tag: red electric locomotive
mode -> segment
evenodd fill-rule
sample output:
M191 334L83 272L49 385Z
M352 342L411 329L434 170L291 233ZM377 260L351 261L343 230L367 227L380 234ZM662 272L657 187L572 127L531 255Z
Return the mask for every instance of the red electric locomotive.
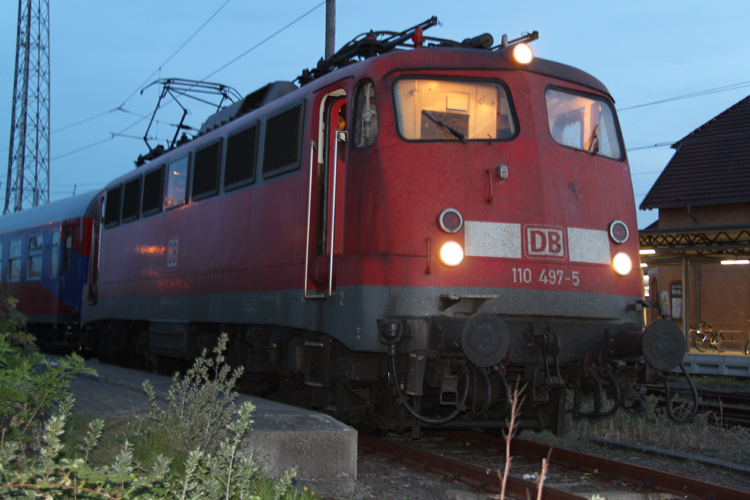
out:
M192 359L225 331L230 337L230 362L245 365L247 387L262 394L329 412L343 421L371 428L418 431L420 427L499 429L505 425L511 380L529 384L521 426L561 432L569 389L576 399L566 406L577 415L608 415L631 399L620 389L647 371L667 372L680 364L684 349L678 327L660 324L643 332L641 274L631 269L638 256L635 207L628 164L612 100L605 86L589 75L572 67L534 58L527 44L536 34L494 46L490 34L458 42L425 37L421 31L437 23L435 18L402 33L372 32L359 37L300 78L301 87L284 81L270 84L207 120L197 137L110 183L97 199L102 216L94 229L94 253L83 313L87 347L104 359L119 356ZM595 403L585 414L580 400L587 396Z

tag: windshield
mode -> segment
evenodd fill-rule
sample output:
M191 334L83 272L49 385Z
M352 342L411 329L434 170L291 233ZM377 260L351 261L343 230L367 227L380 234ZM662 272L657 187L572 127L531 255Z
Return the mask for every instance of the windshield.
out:
M399 79L394 86L397 124L400 133L406 140L439 141L457 141L510 139L515 135L517 127L512 116L506 91L499 83L449 80L423 79Z
M554 89L547 89L545 93L547 109L549 131L555 141L559 144L591 153L615 159L621 159L622 155L613 112L608 103L604 100Z

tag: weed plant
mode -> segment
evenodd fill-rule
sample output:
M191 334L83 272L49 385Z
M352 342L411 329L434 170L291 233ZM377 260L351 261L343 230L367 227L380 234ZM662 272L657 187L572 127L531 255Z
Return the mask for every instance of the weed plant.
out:
M272 481L263 474L260 461L254 455L244 456L242 451L244 440L251 433L255 408L249 401L236 408L232 389L243 371L230 369L224 362L227 337L222 335L214 351L215 356L208 360L205 350L183 379L175 375L170 391L166 410L159 408L151 384L143 384L151 403L148 415L115 423L121 430L107 433L102 419L78 419L75 426L70 426L73 398L69 396L61 401L57 409L44 423L38 451L23 453L23 434L3 433L0 442L0 498L89 499L218 499L277 500L313 498L314 494L292 490L293 470L287 471L280 480ZM166 453L149 456L148 464L139 461L131 437L137 442L159 442ZM39 378L40 390L58 397L62 394L61 381L69 378ZM0 362L9 367L17 352L7 346L7 336L0 336ZM28 382L14 388L17 400L23 401L23 392L36 385ZM58 366L84 371L74 358L73 364L62 363ZM175 457L183 461L181 468L174 465ZM55 366L41 372L55 373ZM33 418L40 420L40 412L35 412ZM66 430L73 434L65 440ZM37 380L27 374L27 380ZM44 401L54 401L46 395ZM103 444L109 449L100 450Z

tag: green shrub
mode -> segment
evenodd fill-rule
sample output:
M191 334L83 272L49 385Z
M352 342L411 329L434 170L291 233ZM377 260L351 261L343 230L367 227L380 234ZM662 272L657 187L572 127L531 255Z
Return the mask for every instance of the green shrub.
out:
M52 361L48 360L36 349L34 336L21 331L26 319L16 308L18 300L8 295L7 288L0 292L0 434L3 439L17 440L23 435L28 439L33 427L41 421L50 408L62 401L67 395L71 380L80 373L96 374L93 369L85 366L83 358L75 354Z
M274 482L265 477L255 456L243 456L240 452L241 444L251 431L255 406L248 402L235 409L233 388L242 371L230 369L224 362L223 352L228 338L222 335L214 351L216 357L207 360L205 351L182 380L176 375L169 392L169 407L164 411L156 404L154 391L150 384L144 384L151 406L148 416L154 425L149 432L160 434L173 442L177 452L189 446L183 468L172 467L173 458L158 455L149 468L135 461L133 446L126 438L113 458L103 465L94 465L91 459L92 451L98 446L104 425L102 420L91 421L78 446L71 450L63 444L62 438L73 404L72 396L65 399L45 424L41 447L38 453L26 461L19 461L19 444L12 440L0 440L0 498L121 499L252 499L312 498L311 494L299 494L290 489L295 470L288 471L280 480Z

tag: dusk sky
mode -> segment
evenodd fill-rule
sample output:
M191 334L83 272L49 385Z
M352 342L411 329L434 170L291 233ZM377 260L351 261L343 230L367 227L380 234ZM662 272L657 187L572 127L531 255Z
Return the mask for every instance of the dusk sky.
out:
M304 68L312 68L324 52L325 6L321 0L278 0L270 2L228 0L108 0L101 2L71 0L51 3L51 200L55 200L79 193L103 187L108 181L132 169L137 155L148 152L142 138L160 92L154 85L140 95L140 90L158 77L174 77L219 82L233 87L244 95L274 80L294 80ZM640 203L673 154L673 149L653 144L671 144L750 94L750 2L742 0L711 2L689 0L613 2L589 1L538 1L508 2L496 0L410 2L387 0L372 2L337 0L337 49L355 36L370 29L400 31L436 15L443 26L431 28L426 35L459 40L487 32L498 42L504 33L512 39L537 29L541 37L531 45L536 56L571 65L590 73L606 85L615 99L632 174L636 204ZM2 169L0 192L4 194L9 142L18 8L17 0L0 2L0 154ZM175 133L171 124L179 121L179 108L171 103L152 132L162 144ZM186 123L198 128L211 112L211 108L186 101L191 112ZM313 11L270 40L224 67L277 31L312 10ZM656 220L657 211L638 212L640 228ZM631 107L714 90L720 91L659 104L627 109ZM193 38L188 40L205 22L209 21Z

